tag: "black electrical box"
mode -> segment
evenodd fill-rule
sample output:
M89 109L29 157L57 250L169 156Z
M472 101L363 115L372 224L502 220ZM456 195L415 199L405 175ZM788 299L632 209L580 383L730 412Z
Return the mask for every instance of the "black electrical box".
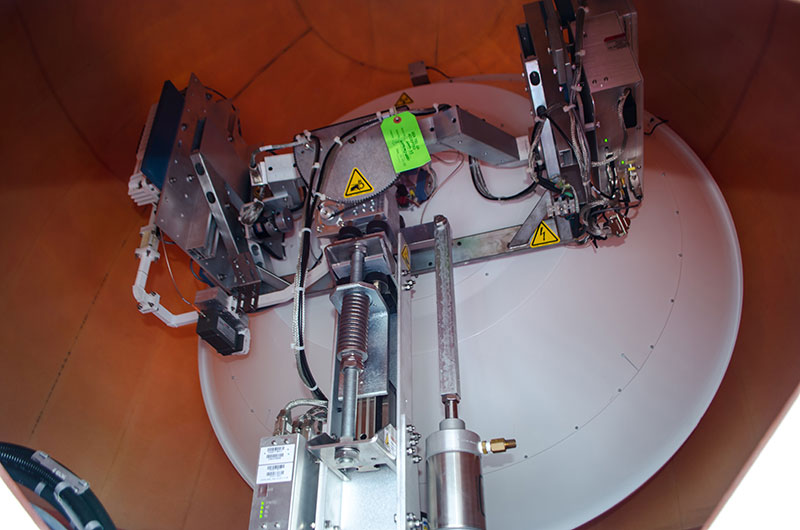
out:
M244 344L244 334L238 331L239 324L234 316L230 314L213 307L209 307L204 310L204 315L199 315L197 323L196 331L198 335L215 349L219 353L225 356L242 351Z

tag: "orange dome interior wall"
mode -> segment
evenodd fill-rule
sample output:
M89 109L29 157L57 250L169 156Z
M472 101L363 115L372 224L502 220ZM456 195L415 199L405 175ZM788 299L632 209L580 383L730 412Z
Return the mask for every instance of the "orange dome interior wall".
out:
M247 141L281 141L300 130L324 125L360 103L409 85L406 64L420 58L454 76L520 71L514 25L523 18L519 1L409 2L299 0L215 2L209 0L142 2L50 1L0 2L0 98L4 108L0 140L2 175L0 219L0 439L43 449L86 478L122 528L246 528L250 491L226 459L207 420L197 377L194 329L169 330L153 317L138 314L131 294L139 227L147 222L147 211L134 206L125 193L141 127L166 78L182 86L193 71L207 84L236 99ZM646 108L668 121L708 165L730 205L740 238L745 276L745 295L741 327L731 366L711 407L690 439L658 474L622 504L587 525L585 529L687 529L702 526L800 379L800 281L795 269L800 262L798 164L800 3L787 0L679 1L639 2L641 66L645 77ZM175 311L181 304L161 263L154 265L152 284ZM183 256L169 248L179 287L188 295L197 288Z

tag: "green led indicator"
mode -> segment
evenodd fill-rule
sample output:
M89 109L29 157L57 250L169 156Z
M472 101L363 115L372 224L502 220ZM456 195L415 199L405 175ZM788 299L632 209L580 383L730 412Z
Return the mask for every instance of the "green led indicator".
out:
M261 501L259 515L259 519L262 518L263 518L264 513L264 509L265 501Z
M604 142L607 143L608 143L609 139L608 141L608 138L604 138Z
M623 160L621 162L621 164L625 165L623 164L627 163Z

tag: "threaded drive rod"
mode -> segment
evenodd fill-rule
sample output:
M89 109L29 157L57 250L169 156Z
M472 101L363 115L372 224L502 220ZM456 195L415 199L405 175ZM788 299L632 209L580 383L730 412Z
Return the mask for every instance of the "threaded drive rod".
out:
M367 356L367 338L369 316L370 298L366 293L351 290L343 296L341 310L338 321L336 354L342 366L343 382L342 422L340 435L341 439L355 439L359 375ZM351 258L351 284L363 280L363 271L365 252L364 246L356 243Z
M343 400L342 423L340 438L354 440L355 436L357 409L357 397L359 374L360 370L355 367L345 367L343 370L344 379L343 388Z
M363 272L365 255L365 247L361 244L356 244L353 249L353 252L351 256L351 262L350 281L353 283L362 281L364 276Z

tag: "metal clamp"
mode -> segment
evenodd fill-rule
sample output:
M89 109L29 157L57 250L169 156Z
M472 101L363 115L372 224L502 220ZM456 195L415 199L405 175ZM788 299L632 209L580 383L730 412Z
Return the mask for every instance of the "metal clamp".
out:
M31 457L31 459L52 473L76 492L79 496L89 489L89 483L73 474L73 473L53 459L48 454L41 451L36 451Z

